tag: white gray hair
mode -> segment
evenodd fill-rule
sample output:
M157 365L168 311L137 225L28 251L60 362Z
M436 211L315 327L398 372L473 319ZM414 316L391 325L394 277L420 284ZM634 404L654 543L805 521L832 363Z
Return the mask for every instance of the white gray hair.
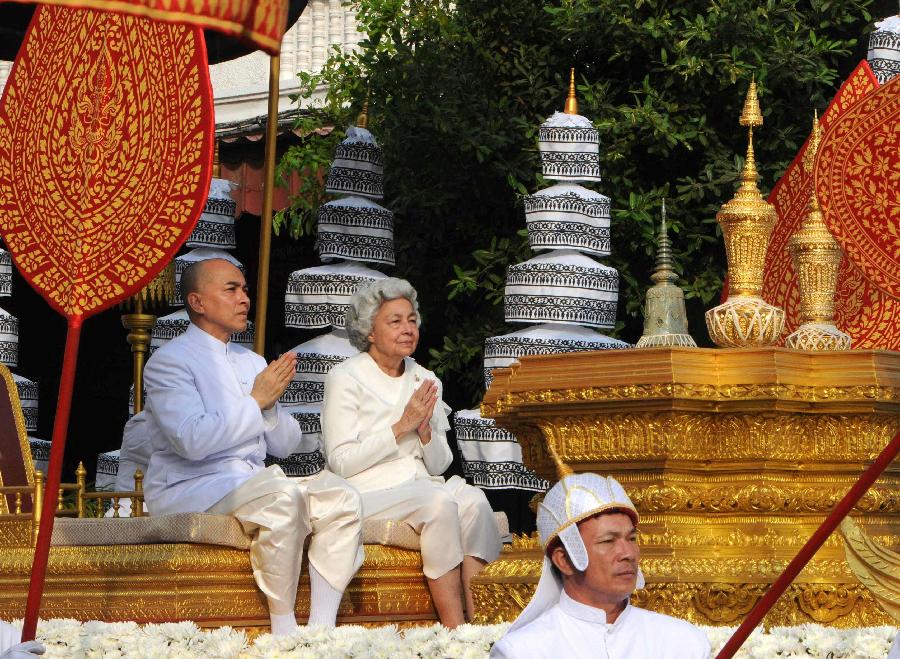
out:
M375 317L382 305L388 301L401 298L405 298L410 302L417 317L417 325L421 325L416 291L407 280L396 278L384 278L369 283L360 287L352 296L348 307L345 313L345 325L349 338L350 343L356 348L363 352L367 351L370 343L368 338L372 331Z

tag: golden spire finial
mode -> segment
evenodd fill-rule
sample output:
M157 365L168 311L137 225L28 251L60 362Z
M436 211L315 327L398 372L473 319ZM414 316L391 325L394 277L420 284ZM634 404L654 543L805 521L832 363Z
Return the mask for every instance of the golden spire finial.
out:
M221 177L220 146L219 139L214 137L214 152L213 161L212 178L219 178Z
M356 125L360 128L367 128L368 124L369 100L369 92L367 92L361 111L357 118Z
M751 81L745 100L742 112L739 120L739 124L751 128L752 135L752 128L763 125L763 117L761 113L758 99L757 88L754 75Z
M808 173L812 173L814 164L818 151L821 140L821 126L818 117L817 110L815 110L811 132L808 145L804 157L803 162L804 170Z
M577 115L578 113L578 106L576 94L575 79L575 69L573 66L570 70L570 78L568 94L564 106L564 113L568 114Z
M740 125L748 127L748 142L746 158L741 177L742 182L740 188L746 192L754 193L756 197L762 198L757 187L757 173L753 143L753 127L763 125L763 118L758 99L755 77L751 81L739 120Z

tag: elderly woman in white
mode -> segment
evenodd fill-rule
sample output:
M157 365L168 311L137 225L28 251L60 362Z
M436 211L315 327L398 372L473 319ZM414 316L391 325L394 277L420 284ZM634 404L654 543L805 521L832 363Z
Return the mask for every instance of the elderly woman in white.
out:
M448 408L441 399L441 383L434 374L416 363L411 357L417 346L420 322L415 289L405 280L386 278L362 287L352 298L345 320L351 343L363 352L334 367L326 378L322 428L329 467L361 492L364 518L407 522L420 534L423 569L441 623L452 628L472 618L473 608L469 584L472 577L498 556L501 543L496 519L482 491L465 483L458 475L445 480L441 475L453 460L446 438Z

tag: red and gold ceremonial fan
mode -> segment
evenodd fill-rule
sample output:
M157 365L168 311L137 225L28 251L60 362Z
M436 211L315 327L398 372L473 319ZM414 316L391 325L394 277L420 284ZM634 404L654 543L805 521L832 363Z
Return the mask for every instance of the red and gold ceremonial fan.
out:
M277 54L286 24L288 0L127 0L47 0L35 11L0 102L0 232L21 274L67 321L67 335L46 485L49 494L58 490L69 417L81 326L85 319L137 293L168 263L191 232L204 207L211 177L214 134L213 106L203 28L211 28L240 37ZM53 525L56 495L45 496L26 609L23 639L34 639Z
M854 217L843 214L835 204L835 194L823 198L822 185L846 187L850 194L864 193L875 182L851 167L844 167L840 178L826 174L820 169L832 158L823 156L821 146L817 163L820 201L829 228L841 244L845 253L841 262L835 299L835 321L838 328L852 336L854 348L900 349L900 327L895 320L900 312L900 297L891 294L866 273L864 253L849 248L846 237ZM763 295L766 301L785 310L785 337L799 326L799 288L787 242L799 228L807 212L813 174L804 170L802 163L806 148L805 143L791 164L772 190L767 200L777 209L778 220L772 234L765 263ZM821 123L829 142L833 140L831 127L850 121L859 114L858 105L880 88L867 63L863 61L847 78L822 116ZM888 225L885 215L881 223ZM894 190L900 189L895 182ZM841 162L849 162L842 157Z

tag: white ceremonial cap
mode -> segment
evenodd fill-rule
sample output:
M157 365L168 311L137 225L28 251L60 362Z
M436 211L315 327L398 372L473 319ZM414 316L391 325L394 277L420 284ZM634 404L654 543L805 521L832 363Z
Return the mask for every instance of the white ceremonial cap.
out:
M600 513L615 511L627 514L634 524L638 525L639 517L636 509L622 486L613 477L604 477L591 473L568 474L552 487L538 506L537 519L537 528L545 553L549 543L556 537L560 538L575 568L583 572L588 566L587 552L577 527L577 523Z
M545 554L542 572L535 594L528 605L510 627L509 632L519 628L534 620L547 610L558 603L563 584L546 551L549 544L557 537L561 540L574 567L582 572L588 567L589 557L577 526L579 522L599 514L623 513L629 516L636 526L639 521L638 512L622 486L613 477L605 477L592 473L567 474L547 492L538 507L537 518L537 530ZM638 567L636 588L643 588L645 583L642 572Z

